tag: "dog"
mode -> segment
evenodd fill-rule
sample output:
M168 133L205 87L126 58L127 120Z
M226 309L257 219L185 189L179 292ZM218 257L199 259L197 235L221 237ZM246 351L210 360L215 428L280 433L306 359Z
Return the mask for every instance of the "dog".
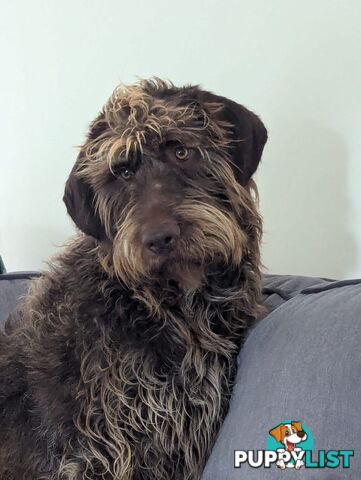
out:
M119 85L92 124L65 186L64 201L70 216L79 230L39 279L33 281L28 295L6 324L5 334L0 337L0 480L40 479L83 480L195 480L199 478L228 408L236 369L236 358L249 326L262 312L259 244L262 230L253 175L258 166L267 137L266 127L256 115L236 102L194 86L178 87L154 77L131 85Z
M283 449L277 449L278 452L293 451L300 451L303 449L295 446L307 439L307 435L302 426L302 422L293 422L285 424L281 424L271 430L269 434L275 438L277 442L279 442L283 444L285 448ZM277 465L280 469L291 468L300 469L304 464L304 460L299 459L294 463L290 462L286 464L284 460L278 460Z

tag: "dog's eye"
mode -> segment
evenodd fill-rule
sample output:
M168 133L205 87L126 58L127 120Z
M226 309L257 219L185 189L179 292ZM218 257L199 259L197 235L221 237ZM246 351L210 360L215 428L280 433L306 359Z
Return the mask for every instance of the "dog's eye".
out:
M120 177L126 180L128 180L132 178L133 174L129 167L123 165L119 165L114 167L113 166L112 172L116 177Z
M128 168L124 167L123 166L120 170L120 176L125 179L127 180L131 178L132 177L132 173Z
M177 159L179 160L183 160L183 161L187 159L189 155L189 150L185 147L181 145L175 147L174 153Z

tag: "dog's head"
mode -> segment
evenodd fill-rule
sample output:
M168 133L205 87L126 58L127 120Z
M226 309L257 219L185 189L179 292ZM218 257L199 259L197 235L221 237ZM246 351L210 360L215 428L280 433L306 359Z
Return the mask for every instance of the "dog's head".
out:
M305 441L307 438L307 434L303 431L302 422L292 422L285 424L281 424L274 428L269 432L277 441L281 443L285 446L287 450L292 451L298 443Z
M107 248L114 273L126 283L131 284L155 277L172 278L191 287L193 280L197 283L210 265L216 262L238 265L250 241L250 236L259 237L260 223L251 193L251 177L257 168L267 137L266 129L258 117L244 107L230 100L202 90L196 86L177 88L171 84L156 79L143 81L131 86L118 86L102 111L92 124L66 185L64 199L68 212L80 230L96 239Z

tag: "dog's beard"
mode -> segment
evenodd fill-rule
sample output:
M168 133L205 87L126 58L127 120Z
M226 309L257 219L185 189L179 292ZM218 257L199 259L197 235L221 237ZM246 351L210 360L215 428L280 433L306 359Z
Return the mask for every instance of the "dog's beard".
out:
M182 261L177 262L165 262L161 268L159 269L157 273L160 283L164 282L165 284L174 283L179 286L180 289L184 291L193 291L200 289L205 280L206 274L206 267L200 263L188 261L189 262Z
M192 249L190 242L186 242L186 245L181 244L172 253L165 255L155 255L133 245L128 241L124 240L115 245L113 257L113 264L116 275L126 284L130 287L134 287L139 284L146 284L153 283L166 288L168 285L176 283L183 290L195 290L201 286L205 277L209 260L205 256L203 250L196 249Z
M201 202L193 199L182 203L173 214L185 224L189 226L186 233L179 240L171 253L164 255L156 255L146 250L137 239L139 238L139 226L132 222L132 216L128 215L122 223L113 242L113 266L115 274L125 283L131 287L141 284L155 282L161 285L165 282L172 281L178 282L182 289L197 289L205 278L208 270L212 265L221 263L233 265L239 265L242 259L243 249L246 242L246 236L231 213L220 210L216 206Z
M123 249L119 248L114 250L113 259L113 266L116 276L131 288L141 284L155 283L161 287L173 283L178 284L181 290L188 291L200 289L202 285L206 280L208 273L220 264L227 265L231 264L235 265L237 262L231 262L224 258L224 252L219 252L203 251L198 255L193 255L188 251L183 251L181 255L174 252L169 255L159 257L146 255L142 252L137 253L133 251L128 258L125 257ZM139 259L134 264L130 261L135 259ZM129 256L129 250L131 250L128 245L127 250Z

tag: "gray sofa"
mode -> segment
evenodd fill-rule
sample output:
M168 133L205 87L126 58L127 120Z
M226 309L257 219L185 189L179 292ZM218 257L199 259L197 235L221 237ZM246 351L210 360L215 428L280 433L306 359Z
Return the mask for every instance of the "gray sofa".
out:
M224 423L203 474L202 480L271 480L290 479L361 480L361 463L359 441L361 434L361 328L361 280L335 281L317 278L266 275L264 279L264 301L269 311L268 315L257 323L251 331L239 356L239 367L229 412ZM287 462L286 468L282 470L273 463L268 468L261 465L257 468L250 466L244 458L252 453L255 459L284 446L268 433L274 427L284 423L288 426L292 421L301 422L307 439L298 446L303 450L309 450L304 458L306 466L296 469L292 461ZM31 273L0 275L0 326L8 315L26 291ZM239 460L238 468L233 467L236 456Z

